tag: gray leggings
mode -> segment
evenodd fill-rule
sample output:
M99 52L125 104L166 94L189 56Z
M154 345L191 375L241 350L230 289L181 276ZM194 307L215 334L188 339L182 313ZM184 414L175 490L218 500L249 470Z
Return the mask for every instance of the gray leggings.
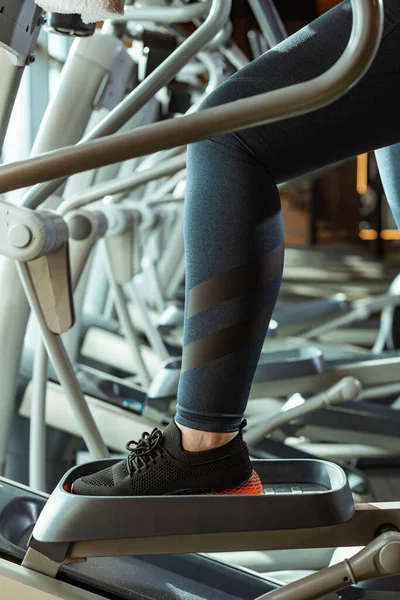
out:
M176 420L186 426L207 431L230 432L238 429L245 409L251 384L280 287L282 273L284 248L280 201L277 184L313 170L359 154L392 145L400 141L400 0L385 0L385 29L378 55L366 76L344 97L330 106L307 115L197 143L189 147L185 227L186 261L186 314L182 373L180 382ZM208 97L202 108L210 107L311 79L326 71L341 55L349 38L352 16L349 2L345 1L299 32L240 71ZM394 179L390 177L395 150L382 152L380 163L388 168L385 179L387 189L393 192Z

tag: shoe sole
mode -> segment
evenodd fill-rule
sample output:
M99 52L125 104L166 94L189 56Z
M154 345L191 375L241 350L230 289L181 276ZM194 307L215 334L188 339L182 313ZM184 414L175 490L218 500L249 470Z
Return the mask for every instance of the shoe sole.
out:
M208 492L208 494L215 495L263 495L263 487L260 478L257 473L253 470L252 474L248 480L240 485L234 488L228 490L212 492Z

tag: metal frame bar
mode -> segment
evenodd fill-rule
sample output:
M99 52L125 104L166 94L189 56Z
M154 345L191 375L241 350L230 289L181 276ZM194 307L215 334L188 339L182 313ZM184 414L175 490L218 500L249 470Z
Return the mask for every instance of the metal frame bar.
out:
M0 96L0 152L2 150L13 108L21 82L25 67L13 64L11 55L7 50L0 46L0 61L2 77L2 92Z
M35 51L36 60L30 67L28 71L29 77L29 91L30 113L30 146L31 148L39 130L40 126L42 120L49 102L49 78L50 58L47 49L47 35L41 31L39 35L39 39Z
M277 45L288 37L285 27L280 17L273 0L249 0L249 3L263 34L270 48L271 48Z
M60 337L52 332L47 325L37 297L34 285L28 268L26 263L15 263L23 285L25 293L34 312L39 324L43 341L48 355L52 362L58 378L70 400L73 409L79 420L82 425L83 433L83 437L90 451L94 457L102 458L109 456L109 452L103 441L99 431L91 414L70 361L69 360Z
M132 323L127 307L122 286L117 281L115 277L110 258L110 254L106 244L103 239L102 243L104 254L104 260L111 292L114 300L114 304L123 334L129 345L133 360L134 368L138 375L142 384L147 387L151 381L150 376L140 350L140 342Z
M361 391L361 385L359 381L354 378L349 376L344 378L329 389L294 407L263 418L258 415L248 419L248 423L249 429L245 431L245 437L246 441L249 445L253 445L262 440L265 436L269 435L275 430L297 419L301 419L307 415L331 405L357 399Z
M70 198L62 203L58 209L59 214L66 215L69 211L80 208L88 204L102 199L107 195L112 195L132 190L148 182L173 174L186 167L186 153L164 161L157 166L141 171L136 171L132 176L98 184Z
M198 2L184 6L160 6L140 7L130 6L125 8L125 14L120 16L116 16L111 19L111 23L118 22L124 22L132 20L139 23L148 22L164 23L168 24L173 23L186 23L202 17L209 9L211 2Z
M400 503L356 504L356 512L352 519L346 522L326 527L280 530L269 530L248 532L210 533L206 534L136 538L113 540L79 541L71 544L68 554L69 558L84 558L92 556L138 555L157 554L211 552L231 551L300 549L315 548L357 547L366 546L378 535L382 526L389 524L400 529Z

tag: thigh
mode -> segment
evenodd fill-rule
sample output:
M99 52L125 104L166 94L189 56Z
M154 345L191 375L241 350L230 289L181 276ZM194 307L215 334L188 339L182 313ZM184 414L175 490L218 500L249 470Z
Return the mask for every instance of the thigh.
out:
M302 116L247 130L223 139L226 144L242 145L267 169L278 183L329 164L400 141L400 0L385 0L385 24L383 38L377 56L368 72L363 79L339 100L324 108ZM218 89L211 100L213 104L251 96L314 78L324 72L337 61L345 48L351 31L352 17L350 2L345 1L281 44L268 52L239 72Z

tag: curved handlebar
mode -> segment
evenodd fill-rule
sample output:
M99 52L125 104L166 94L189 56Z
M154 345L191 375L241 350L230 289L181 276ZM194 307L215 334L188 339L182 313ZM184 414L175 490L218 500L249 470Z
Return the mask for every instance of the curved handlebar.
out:
M377 52L383 31L383 0L351 0L353 11L353 26L349 42L340 59L326 72L313 80L230 103L198 113L140 128L128 133L117 135L55 151L23 161L0 167L0 192L5 192L111 164L226 133L301 115L328 105L342 96L359 81L371 64Z

